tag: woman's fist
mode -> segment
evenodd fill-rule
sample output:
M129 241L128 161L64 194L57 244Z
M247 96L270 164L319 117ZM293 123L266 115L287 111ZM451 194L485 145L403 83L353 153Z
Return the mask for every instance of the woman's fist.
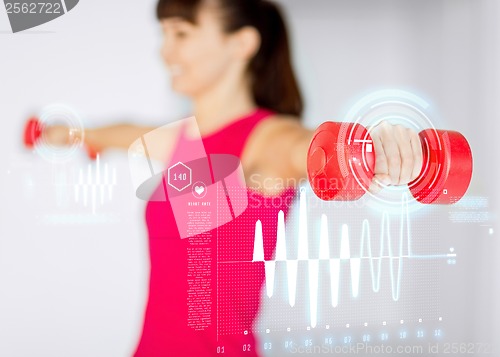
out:
M418 134L413 130L400 125L393 125L384 121L371 129L370 132L373 142L375 154L375 175L372 183L370 187L370 192L377 192L383 185L404 185L416 179L419 175L422 169L423 161L421 141Z

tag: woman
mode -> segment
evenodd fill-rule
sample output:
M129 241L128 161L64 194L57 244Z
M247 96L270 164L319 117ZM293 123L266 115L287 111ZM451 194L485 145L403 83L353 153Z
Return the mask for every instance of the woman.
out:
M287 215L289 199L294 196L294 187L283 187L282 182L298 182L306 177L306 156L312 133L300 125L303 103L291 63L286 29L280 12L275 4L264 0L160 0L157 7L157 15L162 27L164 38L162 56L171 73L173 90L192 98L193 111L207 153L229 153L241 158L249 193L263 204L251 206L239 217L211 232L207 247L209 254L209 279L207 313L203 325L192 324L193 308L190 304L189 275L193 267L187 262L191 250L200 248L193 239L179 239L169 202L149 202L145 213L148 226L151 264L150 287L142 335L134 356L206 356L221 353L232 355L257 355L252 326L258 310L260 291L264 278L264 265L252 262L255 221L259 218L262 222L266 260L271 258L275 245L277 215L281 209ZM422 155L418 135L411 130L383 123L371 131L377 155L373 191L377 190L377 182L395 185L406 184L417 177L422 166ZM113 147L127 148L136 138L154 129L127 125L115 125L87 131L85 139L87 145L97 150ZM176 150L183 150L186 139L166 135L163 142L157 145L167 163ZM67 129L49 126L45 135L54 143L68 143ZM217 261L238 261L228 267L217 266ZM264 204L279 196L281 204ZM164 143L175 143L169 151ZM278 184L268 185L270 177Z

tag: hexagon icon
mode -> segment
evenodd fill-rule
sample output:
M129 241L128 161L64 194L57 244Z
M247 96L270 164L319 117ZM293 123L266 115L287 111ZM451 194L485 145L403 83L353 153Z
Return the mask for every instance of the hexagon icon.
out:
M168 184L179 192L190 186L192 182L192 173L191 169L182 162L179 162L168 168Z

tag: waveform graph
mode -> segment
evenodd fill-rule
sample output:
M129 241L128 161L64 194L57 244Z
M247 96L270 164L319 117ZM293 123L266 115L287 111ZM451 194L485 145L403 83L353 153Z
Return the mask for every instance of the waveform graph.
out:
M82 203L84 207L89 207L92 209L92 213L96 213L96 209L97 205L104 205L106 201L111 201L113 197L113 190L117 183L117 178L116 169L108 167L110 166L106 162L102 168L99 155L99 153L96 158L95 164L89 163L86 169L80 168L78 172L78 178L74 186L74 201L77 203Z
M79 165L70 165L54 167L52 169L51 179L55 192L55 199L58 207L68 208L70 204L81 206L89 210L95 215L99 206L103 206L113 200L113 195L117 185L117 172L115 167L111 166L106 162L103 164L98 153L95 161L83 167Z
M327 212L321 213L317 233L312 235L309 225L305 190L301 190L299 201L297 230L293 232L286 232L283 212L279 212L277 219L276 251L273 259L264 260L263 253L262 225L259 219L255 225L255 233L253 263L265 265L265 291L268 299L276 299L276 287L285 286L286 298L290 311L307 310L308 326L315 328L326 311L332 312L339 311L343 304L352 308L352 301L362 302L373 300L373 296L384 296L383 304L398 304L405 295L402 286L405 279L408 284L413 278L415 267L424 261L444 262L456 259L456 251L437 254L415 254L412 248L413 242L410 214L408 207L408 195L402 194L399 216L383 212L376 223L364 218L359 225L337 222L330 224L331 215ZM293 238L297 239L297 251L291 254L287 246ZM297 305L297 294L307 295L307 302ZM414 294L407 294L406 300L415 298ZM276 273L282 269L286 274ZM328 298L328 307L323 303ZM280 276L284 276L284 281L280 281Z

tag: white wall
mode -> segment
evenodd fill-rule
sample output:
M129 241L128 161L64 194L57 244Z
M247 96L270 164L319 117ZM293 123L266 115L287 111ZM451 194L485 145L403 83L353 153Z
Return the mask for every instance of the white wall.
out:
M2 155L0 220L0 356L130 356L140 332L147 286L148 261L143 202L135 198L130 181L126 154L117 152L104 155L101 161L117 168L117 184L112 202L98 207L96 216L89 207L74 203L69 187L53 185L60 175L66 173L71 181L72 167L87 169L88 160L81 154L69 167L51 165L21 146L21 134L24 121L47 104L63 102L71 106L79 112L86 126L96 126L122 121L159 125L185 114L184 105L169 91L168 78L159 54L161 30L154 17L155 1L87 1L82 1L68 14L43 26L12 35L5 11L0 10L0 111L4 128L1 141ZM62 204L56 201L57 191L63 195ZM51 223L59 219L62 223Z

